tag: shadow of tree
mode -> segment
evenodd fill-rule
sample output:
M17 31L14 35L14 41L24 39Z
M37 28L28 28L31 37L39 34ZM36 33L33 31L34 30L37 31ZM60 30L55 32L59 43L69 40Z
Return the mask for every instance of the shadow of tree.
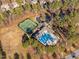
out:
M32 59L29 53L27 53L27 59Z

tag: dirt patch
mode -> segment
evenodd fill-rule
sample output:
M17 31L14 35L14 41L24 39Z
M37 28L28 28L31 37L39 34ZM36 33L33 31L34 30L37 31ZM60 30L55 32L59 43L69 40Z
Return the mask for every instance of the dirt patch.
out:
M23 34L23 31L20 30L17 26L12 26L12 27L2 28L0 32L0 39L2 43L2 44L4 51L6 51L7 55L11 55L11 54L14 54L16 52L22 51L23 48L22 46L22 43L21 43L21 38ZM21 47L22 47L22 48Z
M29 17L33 17L36 16L32 13L25 13L27 14L23 15L15 20L14 22L7 26L2 27L0 30L0 39L2 43L3 48L7 55L7 59L12 58L10 59L14 59L13 56L14 53L16 52L20 54L21 55L22 53L24 57L25 55L23 54L26 54L26 48L23 48L21 41L21 38L24 33L18 26L18 23ZM26 59L25 56L24 58ZM27 15L28 15L28 16L27 17ZM18 21L18 19L19 19L19 20ZM9 56L10 56L10 57L9 58Z

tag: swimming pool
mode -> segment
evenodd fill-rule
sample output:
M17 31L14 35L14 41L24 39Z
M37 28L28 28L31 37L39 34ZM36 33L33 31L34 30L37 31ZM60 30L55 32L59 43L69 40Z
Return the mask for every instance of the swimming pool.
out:
M38 40L43 44L46 45L48 45L50 42L51 44L57 39L55 35L47 32L45 33L44 33L40 36Z

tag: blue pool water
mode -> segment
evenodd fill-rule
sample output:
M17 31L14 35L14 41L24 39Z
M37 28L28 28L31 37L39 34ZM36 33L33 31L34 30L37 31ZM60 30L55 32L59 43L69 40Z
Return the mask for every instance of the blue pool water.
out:
M51 33L44 33L39 39L39 40L42 44L46 45L48 40L52 41L52 42L55 40L55 36L50 34Z

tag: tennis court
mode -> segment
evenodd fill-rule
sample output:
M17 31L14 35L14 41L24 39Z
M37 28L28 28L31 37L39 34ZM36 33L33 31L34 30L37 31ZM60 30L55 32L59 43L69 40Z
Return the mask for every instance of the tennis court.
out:
M38 24L30 19L27 19L25 20L20 23L19 22L19 26L26 34L29 30L29 32L33 32L33 31L38 25Z

